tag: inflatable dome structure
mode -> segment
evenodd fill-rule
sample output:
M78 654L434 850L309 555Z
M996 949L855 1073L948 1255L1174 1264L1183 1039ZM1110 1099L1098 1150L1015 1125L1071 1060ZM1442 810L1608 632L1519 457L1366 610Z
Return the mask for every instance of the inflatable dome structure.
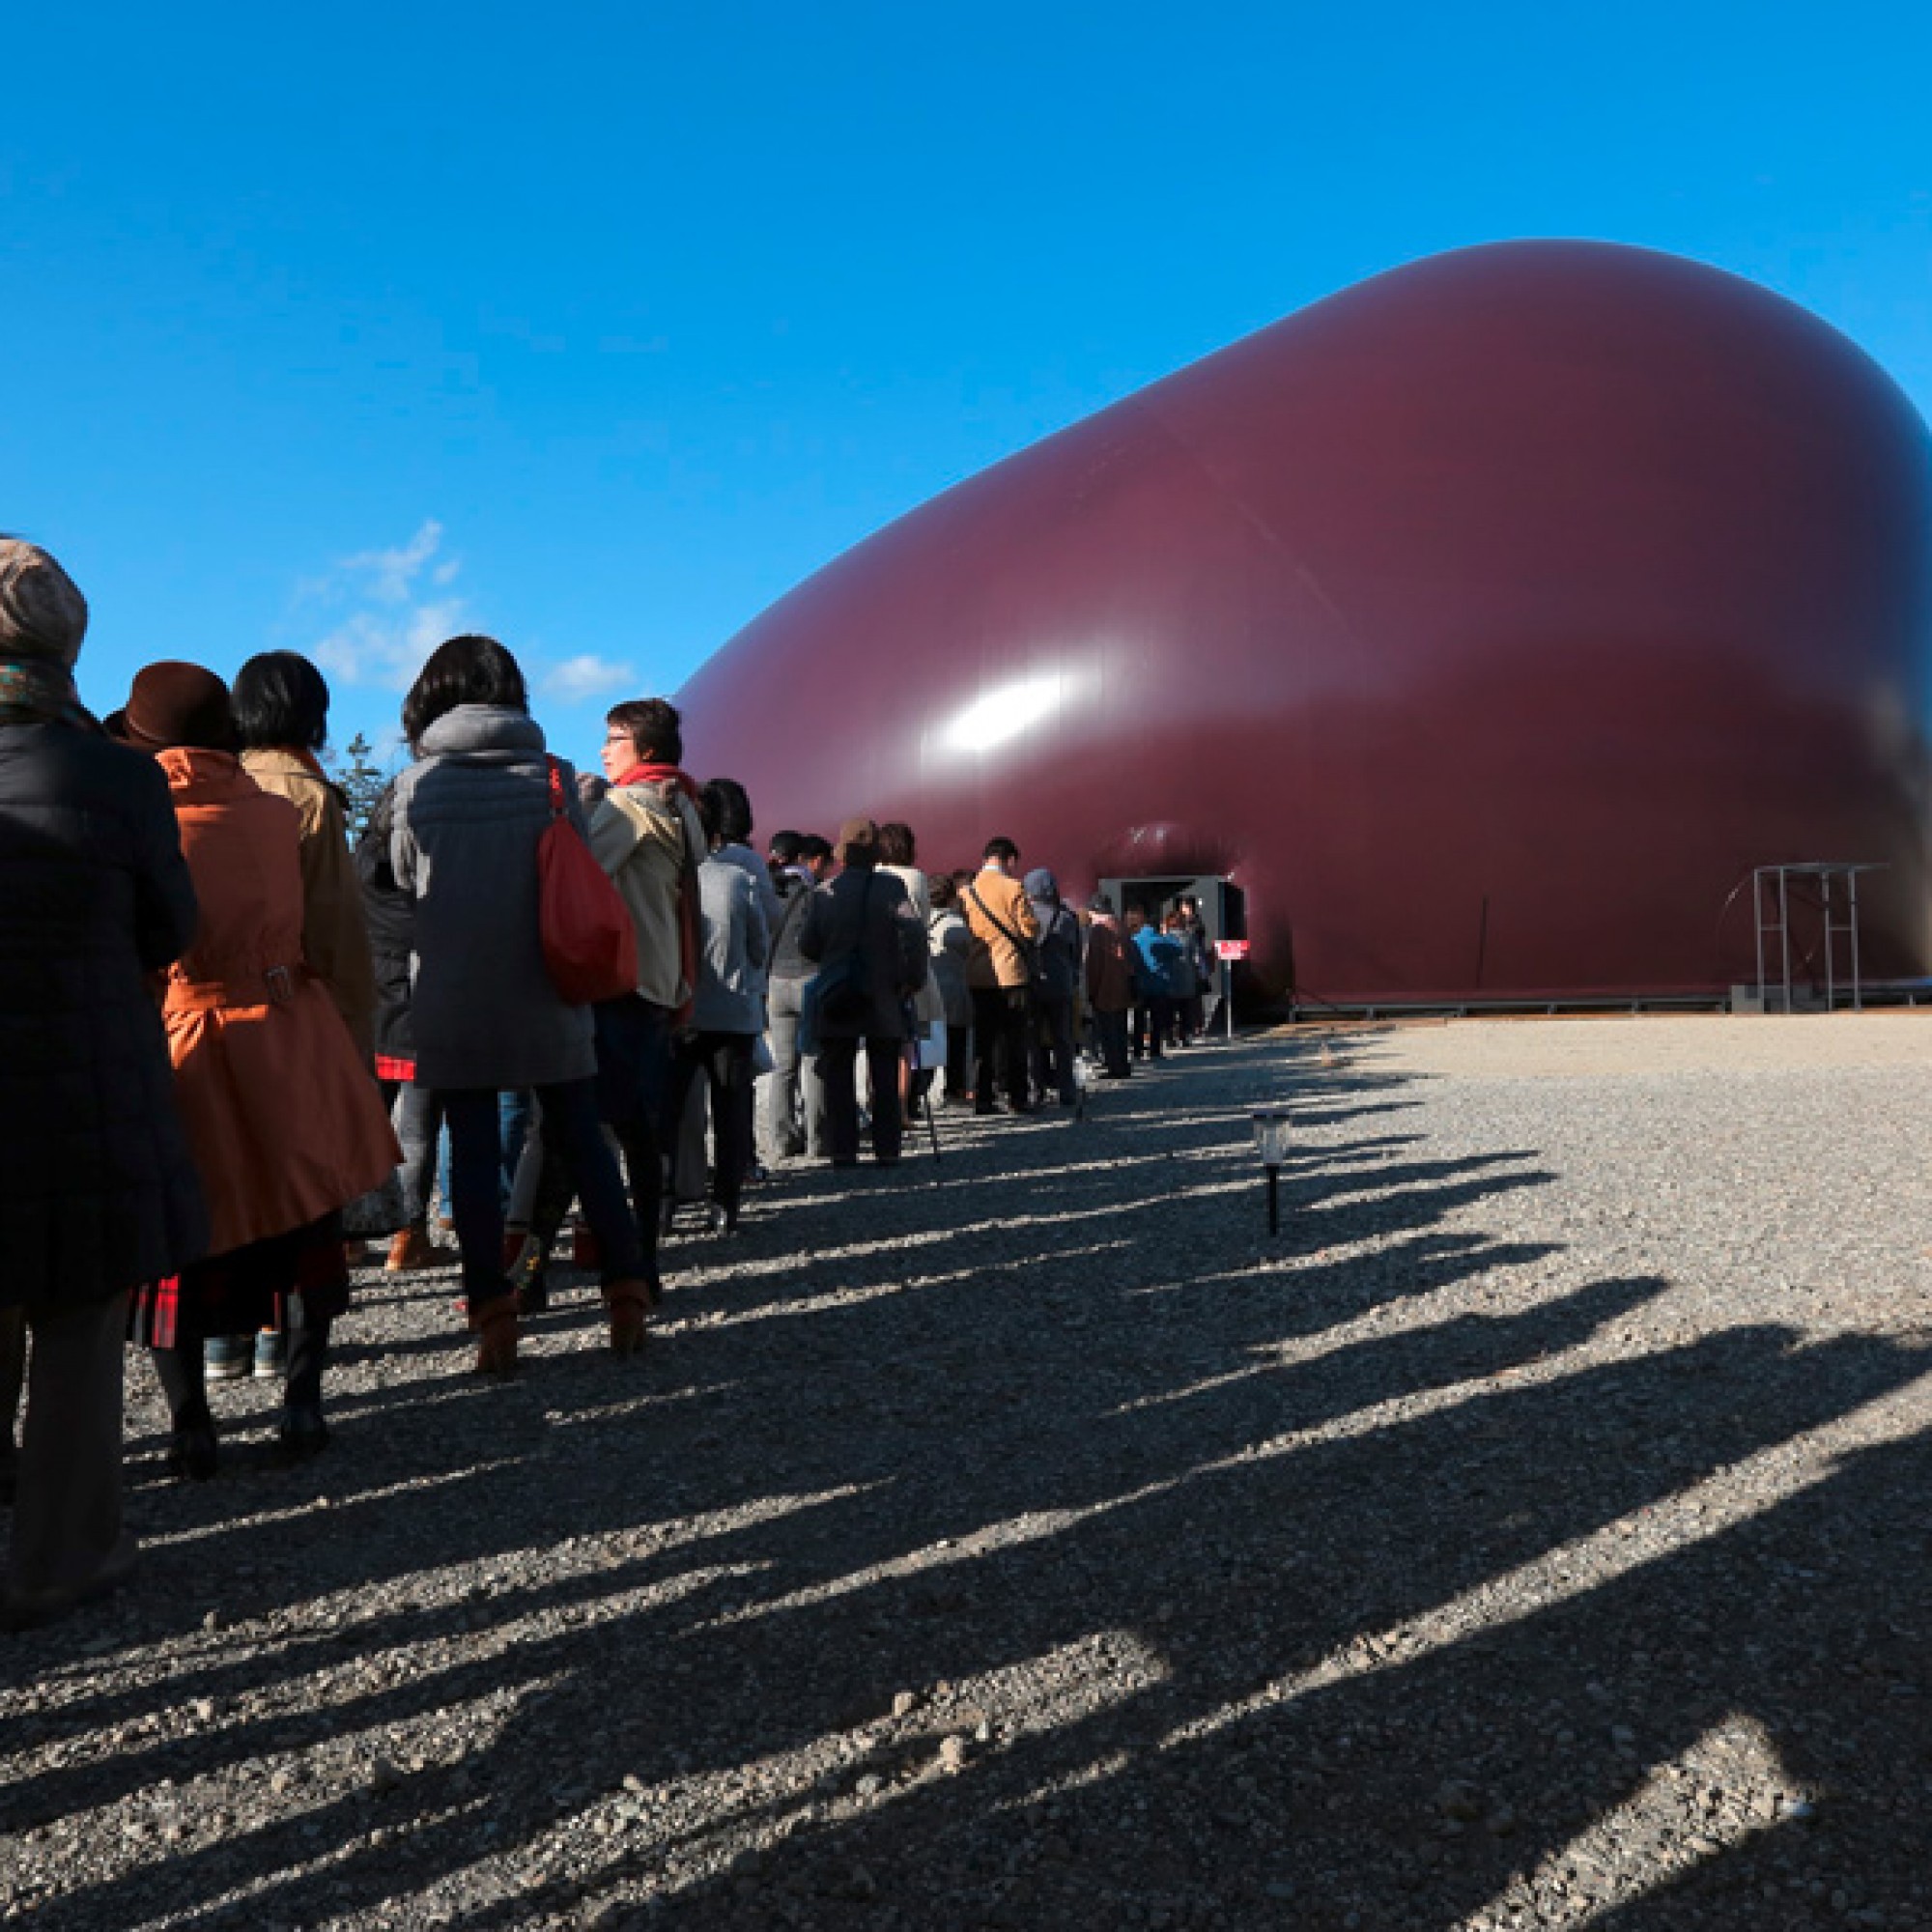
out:
M1259 990L1342 1004L1618 997L1708 991L1752 976L1751 867L1789 861L1872 862L1861 907L1866 977L1914 978L1927 971L1927 668L1932 628L1927 431L1900 391L1865 355L1812 315L1740 278L1623 245L1534 241L1477 247L1410 264L1316 303L951 488L829 563L728 641L682 692L689 765L748 783L762 823L826 831L857 811L910 821L929 867L973 863L988 835L1006 834L1083 895L1098 880L1231 879L1242 897Z

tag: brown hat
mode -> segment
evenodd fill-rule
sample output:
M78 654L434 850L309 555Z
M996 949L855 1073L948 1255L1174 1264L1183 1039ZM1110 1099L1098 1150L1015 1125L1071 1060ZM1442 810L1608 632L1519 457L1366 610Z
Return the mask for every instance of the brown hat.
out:
M148 666L136 674L122 719L122 734L128 745L151 753L177 747L230 752L235 748L235 730L228 688L217 675L199 666L180 661L165 661Z
M876 863L879 830L877 824L868 818L860 817L845 821L840 828L835 854L843 865L853 864L855 851L861 855L860 863Z

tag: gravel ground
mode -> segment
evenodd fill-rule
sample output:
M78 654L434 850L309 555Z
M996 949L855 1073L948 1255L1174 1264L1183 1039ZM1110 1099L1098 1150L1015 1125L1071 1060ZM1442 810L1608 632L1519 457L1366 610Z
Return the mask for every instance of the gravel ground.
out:
M1095 1097L1088 1120L942 1122L947 1152L886 1177L792 1169L756 1194L740 1236L677 1240L666 1321L641 1362L605 1354L587 1289L563 1293L508 1388L468 1377L446 1275L364 1282L333 1385L334 1447L299 1471L273 1464L261 1385L217 1390L227 1462L204 1488L164 1480L162 1415L144 1364L130 1378L131 1512L148 1548L137 1588L49 1632L0 1640L0 1916L52 1926L1297 1928L1932 1926L1932 1017L1508 1024L1300 1034L1206 1049ZM1245 1115L1264 1102L1294 1113L1282 1236L1269 1239Z

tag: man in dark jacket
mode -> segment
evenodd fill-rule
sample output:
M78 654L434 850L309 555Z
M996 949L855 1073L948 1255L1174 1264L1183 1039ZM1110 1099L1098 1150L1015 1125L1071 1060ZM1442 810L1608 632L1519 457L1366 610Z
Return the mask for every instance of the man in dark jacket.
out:
M1082 933L1077 916L1062 900L1053 872L1039 867L1026 873L1023 885L1039 930L1035 949L1031 1053L1034 1087L1042 1095L1053 1092L1062 1105L1073 1106L1079 1098L1074 1071L1074 1005L1080 982Z
M1084 972L1086 991L1103 1062L1102 1079L1125 1079L1129 1076L1127 1014L1133 1004L1140 954L1120 929L1111 899L1098 893L1090 902L1091 923L1086 938Z
M50 555L28 544L0 537L0 1320L17 1355L22 1330L32 1339L8 1575L0 1620L15 1626L46 1620L114 1586L131 1570L136 1548L121 1518L122 1375L127 1294L136 1285L170 1275L204 1253L209 1234L199 1182L176 1107L168 1047L148 978L179 957L193 936L197 911L165 781L154 761L109 742L80 706L71 675L88 617L84 599ZM1 1418L6 1464L13 1464L11 1403Z
M807 1023L815 1034L817 1069L825 1093L828 1142L834 1166L856 1166L858 1155L856 1060L862 1040L868 1064L873 1151L880 1165L894 1165L899 1158L902 1128L897 1088L898 1063L907 1032L906 1003L923 982L928 969L927 940L902 884L879 871L878 827L870 820L857 819L842 827L837 853L845 870L811 895L799 943L803 956L819 964Z

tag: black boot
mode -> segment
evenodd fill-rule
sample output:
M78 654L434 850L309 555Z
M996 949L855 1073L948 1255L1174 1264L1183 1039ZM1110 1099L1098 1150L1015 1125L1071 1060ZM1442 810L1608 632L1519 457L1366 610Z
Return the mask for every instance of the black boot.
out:
M299 1293L288 1297L288 1370L284 1409L278 1432L282 1454L292 1461L305 1460L323 1452L330 1438L322 1408L322 1381L327 1355L330 1327L329 1320L310 1315Z
M216 1473L218 1459L216 1437L207 1396L201 1340L195 1337L170 1349L155 1349L150 1351L157 1378L169 1406L173 1430L168 1461L171 1472L186 1480L207 1481Z

